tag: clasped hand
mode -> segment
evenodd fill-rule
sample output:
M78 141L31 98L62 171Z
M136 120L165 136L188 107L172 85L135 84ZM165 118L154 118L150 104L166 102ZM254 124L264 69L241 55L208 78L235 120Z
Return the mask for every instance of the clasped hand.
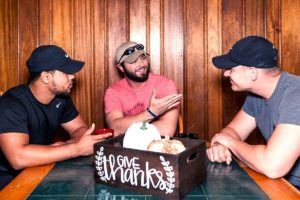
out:
M218 133L220 134L216 134L212 139L211 143L211 147L206 150L207 156L209 160L213 162L217 162L222 163L220 162L225 162L229 165L231 163L232 159L232 153L231 153L229 148L230 144L234 139L233 137L228 134L224 133Z

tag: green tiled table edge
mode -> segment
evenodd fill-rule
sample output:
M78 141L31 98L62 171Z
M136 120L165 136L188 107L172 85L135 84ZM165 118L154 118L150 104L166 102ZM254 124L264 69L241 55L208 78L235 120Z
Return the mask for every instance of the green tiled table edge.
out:
M40 199L88 199L147 199L152 200L161 199L161 198L127 191L122 189L95 183L94 178L93 168L90 157L82 157L57 163L54 169L49 173L28 198L33 200ZM207 180L192 190L183 200L214 199L250 199L254 200L263 199L269 199L267 196L244 170L234 161L230 165L207 162Z

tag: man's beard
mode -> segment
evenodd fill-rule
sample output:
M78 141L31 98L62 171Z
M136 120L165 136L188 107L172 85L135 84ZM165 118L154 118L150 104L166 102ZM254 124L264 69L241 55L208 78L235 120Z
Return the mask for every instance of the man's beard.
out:
M142 76L141 77L137 76L132 72L130 72L126 69L127 68L123 66L124 73L127 78L133 81L139 82L143 82L147 80L149 75L150 69L150 64L147 68L147 69L146 73Z
M69 95L71 91L71 89L69 89L62 91L58 91L57 87L55 83L52 83L52 86L54 91L56 95L69 96Z

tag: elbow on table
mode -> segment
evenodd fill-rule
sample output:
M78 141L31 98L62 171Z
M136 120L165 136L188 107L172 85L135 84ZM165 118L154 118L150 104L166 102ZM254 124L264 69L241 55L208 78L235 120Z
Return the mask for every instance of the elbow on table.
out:
M10 160L10 165L11 165L13 169L18 170L24 169L26 166L27 168L26 164L27 163L23 161L25 160L21 158L17 158L17 155L16 157Z
M265 169L263 173L269 178L274 179L280 178L284 176L289 172L284 170L279 166L274 166L276 165L271 166L271 164L269 167Z
M12 163L11 166L12 166L14 170L20 170L25 168L26 167L22 165L17 163Z

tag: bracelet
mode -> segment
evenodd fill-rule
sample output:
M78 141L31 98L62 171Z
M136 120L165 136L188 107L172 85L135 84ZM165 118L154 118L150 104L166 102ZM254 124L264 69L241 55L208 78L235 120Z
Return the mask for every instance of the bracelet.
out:
M154 119L157 120L159 119L159 116L154 113L148 108L146 109L148 113L152 116L153 116Z

